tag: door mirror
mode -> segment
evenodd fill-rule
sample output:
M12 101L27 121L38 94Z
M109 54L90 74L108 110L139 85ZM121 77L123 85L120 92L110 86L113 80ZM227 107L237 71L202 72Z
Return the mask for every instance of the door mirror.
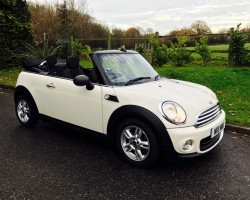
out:
M77 86L86 86L87 91L88 90L92 90L94 89L94 85L93 84L86 75L79 75L77 76L73 79L73 83Z

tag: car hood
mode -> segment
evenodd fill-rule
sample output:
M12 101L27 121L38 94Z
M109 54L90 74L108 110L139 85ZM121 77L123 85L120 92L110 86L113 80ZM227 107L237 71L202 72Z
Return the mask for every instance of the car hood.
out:
M177 103L182 106L185 111L187 115L187 120L184 126L191 126L195 124L197 115L202 111L218 103L216 96L211 90L204 86L197 84L178 80L168 79L163 78L157 81L121 87L114 87L114 91L116 94L120 103L125 105L127 104L140 106L145 108L153 112L160 118L164 119L166 121L161 115L159 111L159 106L162 102L167 101L173 101ZM168 124L168 127L176 127L177 125ZM183 126L182 124L177 126Z

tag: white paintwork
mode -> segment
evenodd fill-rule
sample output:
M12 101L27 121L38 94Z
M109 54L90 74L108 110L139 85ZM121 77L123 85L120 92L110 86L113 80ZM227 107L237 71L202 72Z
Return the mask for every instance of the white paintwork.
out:
M114 87L114 90L119 100L121 105L135 105L143 107L149 110L159 117L167 129L172 128L193 126L195 123L195 118L201 111L218 103L217 99L213 92L207 88L203 86L199 86L198 84L193 84L188 82L165 79L161 80L142 84L133 85L125 87ZM173 101L177 103L183 107L186 112L187 116L187 120L185 124L181 125L176 125L171 123L164 119L164 118L159 111L159 103L165 101ZM107 112L105 115L109 115ZM209 103L212 102L212 104Z
M117 87L103 86L95 85L94 89L89 91L84 87L75 86L71 80L40 75L26 72L22 72L18 77L17 86L21 85L27 88L33 96L40 113L66 122L92 130L102 133L107 134L107 125L112 114L117 108L126 105L135 105L145 108L155 114L162 122L165 126L169 134L175 150L179 153L183 154L192 153L204 153L212 149L219 143L223 136L224 131L222 131L219 141L210 149L204 152L200 151L199 146L200 140L210 135L211 129L216 127L225 122L225 115L224 111L216 120L202 127L198 128L194 127L198 113L218 103L216 96L211 90L203 86L197 84L181 81L166 79L134 85ZM167 121L161 114L159 110L159 104L164 101L174 101L183 107L187 115L187 119L185 124L175 125ZM190 139L194 141L194 145L192 149L187 152L182 149L184 142ZM107 94L117 96L119 103L105 100L104 96ZM46 84L53 84L56 88L48 88Z
M102 92L102 88L98 85L96 85L93 91L89 91L84 87L78 87L74 85L72 80L52 77L48 77L46 80L46 84L53 84L55 88L49 88L45 87L44 91L45 101L47 106L43 114L54 118L63 121L98 132L103 132L102 121L102 97L101 99Z

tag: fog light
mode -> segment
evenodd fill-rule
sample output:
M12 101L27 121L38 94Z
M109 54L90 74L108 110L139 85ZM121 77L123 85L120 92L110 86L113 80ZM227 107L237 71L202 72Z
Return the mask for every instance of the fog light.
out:
M188 140L188 142L187 140L183 147L183 150L187 151L191 149L193 144L193 141L192 140Z

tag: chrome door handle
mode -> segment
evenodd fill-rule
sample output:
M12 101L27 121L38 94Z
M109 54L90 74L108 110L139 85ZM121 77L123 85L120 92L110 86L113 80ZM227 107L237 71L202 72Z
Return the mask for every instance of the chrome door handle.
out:
M55 88L54 84L52 83L45 85L49 88Z

